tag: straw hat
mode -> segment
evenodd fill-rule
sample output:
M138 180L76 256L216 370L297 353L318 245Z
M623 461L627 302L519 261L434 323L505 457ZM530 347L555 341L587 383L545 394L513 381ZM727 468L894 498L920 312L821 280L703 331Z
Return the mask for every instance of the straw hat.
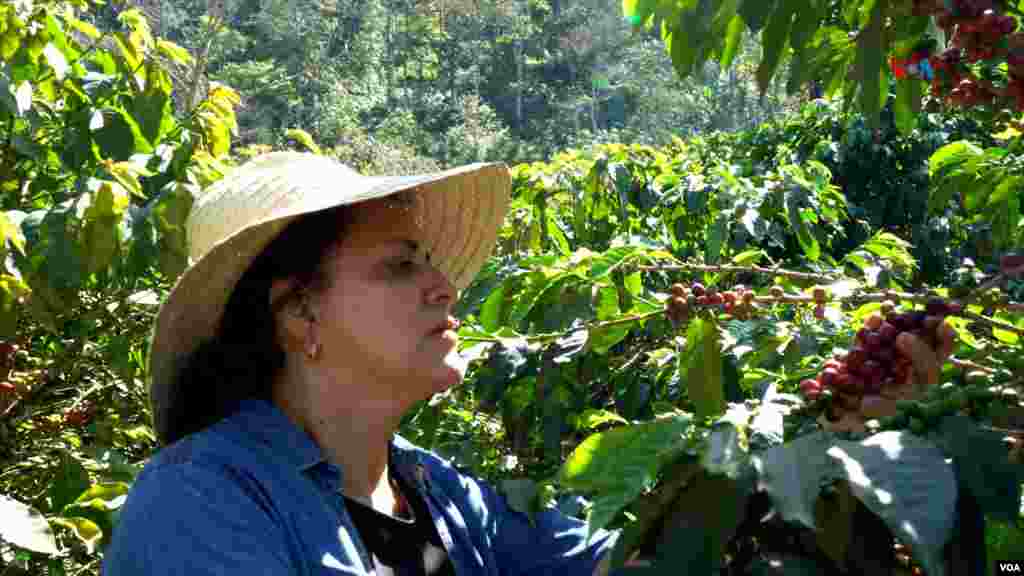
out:
M367 177L325 156L292 152L272 152L249 161L213 185L196 200L186 224L190 245L189 263L158 312L153 331L150 361L152 378L149 392L157 435L165 439L172 405L177 401L176 378L185 359L204 341L214 336L232 290L256 256L293 221L302 215L407 191L414 201L410 210L422 235L415 239L434 263L459 291L467 287L493 249L509 203L511 185L509 171L504 164L477 164L421 175Z

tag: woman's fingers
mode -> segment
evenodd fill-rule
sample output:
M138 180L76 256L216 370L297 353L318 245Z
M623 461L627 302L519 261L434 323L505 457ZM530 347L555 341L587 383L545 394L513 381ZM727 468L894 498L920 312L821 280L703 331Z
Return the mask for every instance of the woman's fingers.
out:
M881 327L881 325L883 322L883 318L880 313L876 312L866 317L864 321L864 326L869 329L876 330Z
M937 384L939 379L940 363L936 351L921 338L913 334L905 332L899 335L896 340L896 347L902 354L910 359L913 365L913 382L918 389Z
M942 322L938 328L938 340L940 344L939 349L939 360L943 363L951 357L954 349L956 336L955 331L951 325L947 322Z
M896 407L896 400L884 397L880 395L865 395L862 400L861 407L861 414L868 419L873 419L894 416L898 411Z

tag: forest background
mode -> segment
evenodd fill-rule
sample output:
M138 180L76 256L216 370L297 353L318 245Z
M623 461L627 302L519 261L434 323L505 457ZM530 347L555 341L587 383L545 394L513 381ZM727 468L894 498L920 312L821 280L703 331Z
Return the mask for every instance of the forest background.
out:
M149 331L156 307L187 263L186 216L195 198L236 164L270 149L295 148L332 156L368 174L405 173L497 159L513 167L514 200L494 254L459 303L461 351L469 363L466 385L425 402L410 413L402 434L496 484L516 508L533 515L546 506L627 532L615 559L638 550L697 573L771 574L991 574L996 559L1024 559L1021 440L1024 374L1021 189L1024 167L1019 108L970 91L928 90L870 45L879 10L915 43L936 29L901 24L925 22L892 0L660 1L650 0L380 0L209 2L19 0L0 4L0 542L0 574L95 574L130 482L157 447L145 395ZM821 432L819 415L851 401L843 391L808 394L861 341L864 318L883 309L921 310L934 298L959 301L963 309L950 317L959 343L934 393L861 432ZM709 35L644 25L649 13L706 9ZM970 73L1011 91L1015 53L1004 45L1002 55ZM1015 28L997 37L1016 38L1022 7L1004 2ZM882 79L870 80L864 54L871 54ZM874 498L857 477L893 496ZM918 45L896 42L892 56Z

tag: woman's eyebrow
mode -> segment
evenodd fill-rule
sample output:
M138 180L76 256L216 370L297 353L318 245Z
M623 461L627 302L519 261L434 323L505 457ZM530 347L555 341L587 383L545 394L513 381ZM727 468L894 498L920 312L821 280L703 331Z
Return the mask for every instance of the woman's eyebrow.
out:
M408 238L395 238L385 242L390 245L397 244L405 245L405 247L414 252L417 252L419 248L419 244L415 241Z

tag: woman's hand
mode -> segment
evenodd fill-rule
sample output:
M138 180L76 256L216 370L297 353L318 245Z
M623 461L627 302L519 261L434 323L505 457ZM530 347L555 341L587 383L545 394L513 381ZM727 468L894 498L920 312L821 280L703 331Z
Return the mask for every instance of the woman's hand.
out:
M923 324L929 331L920 336L907 332L901 333L894 342L899 353L911 361L911 368L904 382L897 382L883 388L879 394L868 394L863 397L859 410L844 410L837 421L829 421L824 414L818 420L829 431L864 431L867 420L895 415L897 411L896 405L899 400L912 400L921 397L928 388L939 383L942 366L953 352L955 335L951 326L940 316L928 316ZM876 330L883 322L882 315L874 314L865 319L864 327Z

